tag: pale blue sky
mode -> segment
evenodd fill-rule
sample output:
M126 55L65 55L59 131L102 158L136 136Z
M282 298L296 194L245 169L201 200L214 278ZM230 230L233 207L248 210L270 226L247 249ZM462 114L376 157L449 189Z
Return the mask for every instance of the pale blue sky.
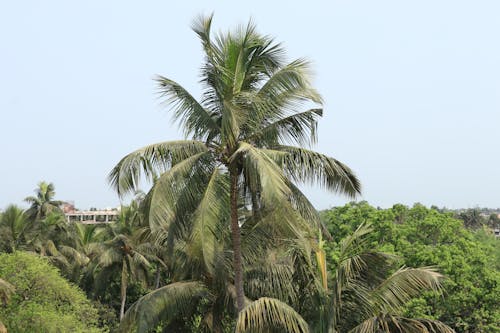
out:
M31 193L41 179L54 182L59 199L74 200L79 208L115 206L120 202L106 182L107 173L125 154L145 144L182 137L176 127L169 125L169 113L159 105L152 77L159 73L179 82L199 97L198 71L202 58L200 45L190 26L192 19L202 13L215 12L214 28L225 30L253 18L260 32L271 35L284 43L291 59L304 56L313 61L316 74L315 85L325 98L325 116L320 123L318 150L342 160L354 169L363 183L364 199L375 205L386 207L399 202L410 204L417 202L449 207L500 206L500 0L459 1L455 0L388 1L384 0L304 1L178 1L2 1L0 3L0 207L19 202ZM306 189L317 208L343 204L344 198L315 189Z

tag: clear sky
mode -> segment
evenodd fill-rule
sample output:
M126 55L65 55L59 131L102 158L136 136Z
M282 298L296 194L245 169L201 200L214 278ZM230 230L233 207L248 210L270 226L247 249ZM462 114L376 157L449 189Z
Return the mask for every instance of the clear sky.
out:
M386 0L300 1L71 1L19 1L1 1L0 9L0 209L11 203L19 203L32 192L40 180L54 182L59 200L73 200L79 208L115 206L120 202L105 180L108 173L124 154L149 143L180 138L182 134L171 124L167 110L161 107L152 78L156 73L175 79L199 97L198 75L202 57L201 47L189 25L201 13L215 13L214 29L226 30L253 17L260 32L271 35L283 42L291 59L304 56L313 61L316 74L315 85L325 98L325 115L320 124L317 150L339 159L353 168L363 183L363 199L385 208L399 202L409 204L416 202L451 207L500 206L500 0L423 0L417 1ZM305 190L319 209L345 203L344 198L313 188Z

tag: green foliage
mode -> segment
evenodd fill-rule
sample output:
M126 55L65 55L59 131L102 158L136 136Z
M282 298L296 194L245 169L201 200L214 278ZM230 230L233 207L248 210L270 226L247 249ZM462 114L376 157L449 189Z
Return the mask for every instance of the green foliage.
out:
M98 327L98 312L93 307L90 301L86 299L84 293L61 277L56 268L52 267L46 260L36 255L17 251L12 254L0 254L0 276L10 282L15 288L15 292L11 297L7 306L0 308L0 319L8 329L10 333L41 332L104 332L105 330Z
M411 208L400 205L396 205L390 209L377 209L364 202L355 204L350 204L323 212L322 217L336 241L329 245L334 249L334 245L364 222L370 222L374 229L370 237L373 246L389 251L402 257L402 264L409 267L436 266L447 278L443 283L446 297L437 297L432 293L410 301L407 305L405 313L440 320L461 333L476 332L499 332L500 310L498 303L500 296L500 274L498 267L498 242L479 232L475 234L464 227L462 221L455 219L452 213L445 213L416 204ZM333 259L338 258L338 253L334 251L330 253Z

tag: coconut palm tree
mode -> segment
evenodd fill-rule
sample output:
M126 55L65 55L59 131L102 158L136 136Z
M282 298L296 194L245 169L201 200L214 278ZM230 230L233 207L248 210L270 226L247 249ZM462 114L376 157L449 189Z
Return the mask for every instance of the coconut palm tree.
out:
M173 110L173 119L178 121L191 140L163 142L147 146L125 156L111 171L109 179L120 196L136 190L142 173L151 180L155 179L151 201L150 220L153 226L160 221L168 223L173 241L188 223L205 225L204 220L213 218L226 209L218 202L223 192L229 205L229 223L231 230L234 278L237 297L237 309L241 312L245 303L241 246L241 225L245 222L238 212L238 206L252 206L254 213L263 207L272 207L286 202L306 216L314 217L317 213L295 185L306 182L317 182L327 189L353 196L360 192L360 183L351 170L344 164L332 158L299 146L310 146L316 142L317 121L322 114L320 94L310 85L309 64L304 58L287 63L284 58L284 49L269 37L258 34L252 23L233 32L211 36L212 17L197 19L192 28L201 40L206 57L201 70L201 82L203 86L203 98L198 101L175 81L161 76L157 78L161 94Z
M148 258L149 245L141 242L138 233L137 225L140 224L139 219L139 214L135 206L123 206L120 211L117 221L109 227L109 231L112 236L112 238L104 243L102 251L95 259L97 262L96 270L98 272L95 279L96 284L101 285L108 283L109 276L119 270L121 279L120 282L121 287L120 292L121 301L120 310L120 318L121 320L125 312L127 292L129 281L146 282L151 264Z
M38 184L38 188L34 190L36 194L35 196L29 196L23 200L27 201L31 205L27 212L30 217L37 220L45 218L49 213L54 212L61 212L60 207L63 202L61 201L54 200L55 192L55 188L53 184L43 181Z
M189 326L197 316L202 319L196 330L221 333L230 327L234 328L234 321L230 319L225 325L223 318L235 318L236 291L233 280L231 260L231 238L230 231L227 227L227 220L224 220L210 227L218 231L217 242L213 242L213 234L200 232L198 225L183 233L184 238L177 241L174 245L172 260L167 262L168 278L172 282L153 291L141 298L129 308L121 323L121 332L145 332L160 325L166 331L190 331ZM243 258L247 282L246 293L253 299L258 299L255 304L265 303L275 307L283 316L282 320L275 321L276 325L297 318L304 322L298 314L294 314L284 302L296 299L296 285L290 283L293 273L293 263L281 242L282 239L291 244L297 232L304 236L308 233L307 224L301 225L294 222L293 227L305 227L299 231L286 227L286 223L278 225L274 221L278 218L287 218L287 214L274 209L269 211L262 211L258 221L248 221L242 228L245 236L242 240ZM168 232L157 231L149 235L166 248L168 240ZM207 242L213 248L212 252L202 250ZM250 299L246 298L245 303L251 308L255 307ZM277 299L267 298L259 299L266 294ZM240 206L240 214L244 215L245 208ZM247 312L241 312L242 317Z
M33 224L28 218L27 214L20 208L14 205L9 205L0 217L0 230L1 238L0 242L4 251L13 252L21 246L26 244L27 240L26 238Z
M361 225L354 233L340 242L338 250L338 261L331 277L329 289L318 287L319 292L315 299L316 303L305 318L309 318L313 332L330 333L352 332L357 333L434 332L453 333L454 331L443 323L434 320L407 318L402 315L406 303L426 291L441 292L440 280L444 277L432 268L401 268L394 270L396 256L384 253L372 248L369 237L372 230L369 225Z

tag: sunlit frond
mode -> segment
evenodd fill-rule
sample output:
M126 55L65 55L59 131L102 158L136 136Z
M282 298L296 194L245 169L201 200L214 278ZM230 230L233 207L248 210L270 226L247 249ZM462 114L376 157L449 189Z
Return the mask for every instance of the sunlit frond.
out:
M438 321L425 319L413 319L390 315L388 314L381 314L381 315L367 319L359 325L350 331L350 333L399 333L403 332L408 333L455 333L455 331L446 325Z
M262 333L272 330L280 330L280 332L295 333L305 333L309 332L308 326L304 319L290 306L276 299L263 297L253 302L242 310L238 317L236 327L236 332L239 333L249 332Z
M226 174L219 168L215 168L206 185L204 192L197 208L192 217L194 226L191 241L199 245L201 250L206 269L212 274L216 263L214 257L217 252L221 251L223 245L220 241L223 237L223 233L227 228L229 217L229 180Z
M440 291L441 287L440 280L444 277L433 268L401 268L383 281L372 293L374 301L378 303L381 308L388 312L398 313L401 308L411 299L420 295L427 290Z
M267 155L261 150L245 142L240 142L239 147L230 159L236 159L240 154L244 164L244 172L259 180L262 190L262 198L265 203L272 203L276 200L283 199L290 192L283 174L278 164L277 164Z
M138 189L140 177L142 172L148 179L152 180L160 173L166 171L174 165L194 155L208 151L203 143L196 141L185 140L183 141L175 141L165 142L149 145L133 152L127 155L113 168L108 177L110 183L120 196L122 196Z

